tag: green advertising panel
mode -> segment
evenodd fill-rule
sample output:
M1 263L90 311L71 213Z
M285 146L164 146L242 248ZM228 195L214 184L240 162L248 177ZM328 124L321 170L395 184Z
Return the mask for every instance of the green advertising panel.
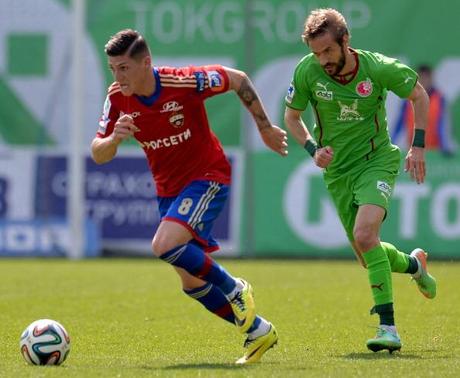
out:
M323 182L321 169L315 166L311 158L299 148L287 158L283 159L268 153L259 153L254 156L256 177L255 234L256 255L275 256L282 254L287 256L344 257L352 256L351 249ZM460 237L460 161L441 156L434 152L427 155L427 181L422 185L418 185L409 179L408 175L401 170L391 204L389 213L382 230L382 240L390 242L402 250L408 252L417 247L421 247L438 257L460 257L459 245Z
M272 121L283 126L284 98L297 62L310 51L300 39L305 18L311 10L320 7L334 7L344 14L350 27L352 46L393 56L414 67L425 63L433 68L435 86L443 93L445 102L445 138L452 147L450 160L436 155L430 156L430 173L427 185L415 186L403 177L394 196L390 219L385 223L383 234L407 251L419 243L441 256L453 256L459 240L457 186L459 166L460 120L460 53L458 42L458 18L460 2L453 0L433 1L407 0L144 0L86 0L84 56L75 58L72 49L74 13L71 0L0 0L0 151L33 147L68 151L72 109L72 61L84 65L84 117L82 125L85 151L89 154L89 145L96 132L107 88L112 81L103 47L111 35L124 28L133 28L141 32L150 44L154 64L175 66L213 64L217 63L241 69L249 74ZM320 172L305 157L304 151L290 138L290 155L285 160L267 152L248 113L234 92L208 99L206 104L212 127L225 147L243 151L245 175L235 179L243 181L241 236L242 253L325 256L350 253L333 208L325 192ZM387 101L387 115L390 132L395 128L402 102L397 96L389 95ZM403 132L395 142L404 147L407 139ZM307 110L304 119L312 127L312 115Z
M94 135L93 121L99 117L107 87L112 80L103 51L104 46L109 37L122 28L134 28L143 33L150 44L155 64L180 65L218 63L242 69L250 74L274 122L282 123L283 106L282 101L296 62L309 51L300 39L305 17L313 8L333 6L343 13L348 21L352 36L351 46L377 51L400 58L411 65L426 63L434 67L436 84L444 91L454 120L460 120L460 106L458 95L460 90L457 15L460 10L460 3L454 0L436 2L413 0L400 1L350 0L291 0L287 1L267 0L138 0L134 1L114 0L86 0L86 14L85 57L78 58L85 69L87 119L85 125L86 141ZM70 0L22 0L18 2L0 0L0 42L1 55L0 67L1 99L11 97L11 101L0 101L0 113L8 115L0 123L0 139L8 144L39 145L48 144L65 145L71 100L68 96L70 89L71 46L73 14ZM235 94L227 94L207 101L213 127L224 145L235 146L243 144L246 127L254 128L251 122L244 121L246 113ZM398 104L394 102L389 105L389 118L394 118ZM460 128L452 128L456 141L460 140ZM260 146L259 140L250 138L250 144ZM15 132L9 126L12 119L15 123ZM12 101L21 103L11 108ZM15 115L16 111L27 116Z

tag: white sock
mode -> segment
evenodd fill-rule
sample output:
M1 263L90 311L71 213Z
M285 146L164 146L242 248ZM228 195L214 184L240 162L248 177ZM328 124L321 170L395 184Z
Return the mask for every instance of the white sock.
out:
M248 334L248 338L252 340L256 338L266 334L269 332L271 325L268 321L263 318L259 316L259 317L261 320L261 322L257 328L253 331L249 333Z
M235 283L236 283L235 287L231 292L226 295L227 299L231 300L232 299L233 299L238 292L242 291L242 290L244 286L240 279L235 279Z
M394 326L386 325L380 325L380 327L394 334L397 334L396 326L392 325Z

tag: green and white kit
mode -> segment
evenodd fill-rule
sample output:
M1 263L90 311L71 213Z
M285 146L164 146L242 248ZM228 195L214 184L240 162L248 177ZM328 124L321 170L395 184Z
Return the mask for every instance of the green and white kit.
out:
M306 55L298 64L285 100L287 107L303 111L310 102L317 120L312 133L319 147L329 146L333 148L334 158L324 172L325 182L335 204L348 236L352 241L352 231L358 206L365 204L376 204L388 210L388 201L393 191L400 164L400 153L398 147L391 144L386 119L385 101L388 89L402 98L408 98L417 81L417 73L397 60L380 54L361 50L352 50L358 65L356 74L348 83L341 83L328 75L313 54Z

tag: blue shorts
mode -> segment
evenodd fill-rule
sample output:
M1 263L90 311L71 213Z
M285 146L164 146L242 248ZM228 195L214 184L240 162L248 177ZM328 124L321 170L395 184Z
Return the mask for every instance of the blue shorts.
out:
M217 242L210 234L214 222L224 206L229 190L229 186L213 181L192 181L188 186L186 186L176 197L158 197L158 201L161 220L167 220L176 222L186 227L192 234L196 242L200 245L204 247L205 252L212 252L220 248Z

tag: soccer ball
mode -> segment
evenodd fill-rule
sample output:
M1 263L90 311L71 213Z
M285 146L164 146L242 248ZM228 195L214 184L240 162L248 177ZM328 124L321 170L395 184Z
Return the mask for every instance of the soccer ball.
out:
M33 322L25 329L20 338L20 347L21 353L26 361L30 364L35 365L60 365L67 357L70 351L70 339L68 334L64 327L59 323L53 320L47 319L41 319Z

